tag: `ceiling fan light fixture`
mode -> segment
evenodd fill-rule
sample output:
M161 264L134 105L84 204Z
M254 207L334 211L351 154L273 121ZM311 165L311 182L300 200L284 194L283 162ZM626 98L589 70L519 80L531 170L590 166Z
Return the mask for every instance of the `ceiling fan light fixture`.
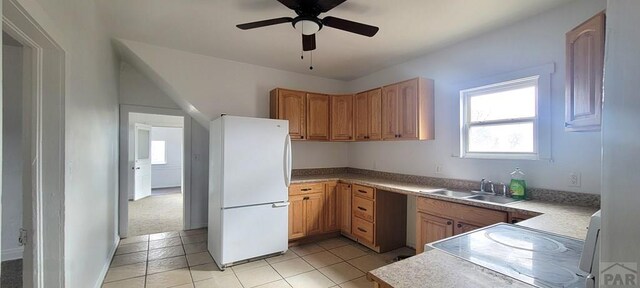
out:
M302 20L295 21L293 24L294 28L299 32L304 35L311 35L315 34L322 28L321 24L315 21L306 19L300 19Z

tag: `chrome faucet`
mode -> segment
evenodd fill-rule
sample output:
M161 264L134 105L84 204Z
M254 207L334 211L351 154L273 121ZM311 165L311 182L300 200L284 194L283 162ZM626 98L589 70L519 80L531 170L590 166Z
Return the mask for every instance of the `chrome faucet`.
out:
M480 183L480 192L490 192L494 194L495 194L495 189L494 185L492 181L489 181L484 178L483 178ZM486 191L487 184L490 190L488 191Z

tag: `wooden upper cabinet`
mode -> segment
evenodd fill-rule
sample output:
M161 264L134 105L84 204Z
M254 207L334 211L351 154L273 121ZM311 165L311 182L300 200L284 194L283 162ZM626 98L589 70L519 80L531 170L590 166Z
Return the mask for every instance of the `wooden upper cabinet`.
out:
M369 133L369 121L368 96L367 92L363 92L355 95L354 100L354 113L355 135L355 140L367 140Z
M289 133L292 140L304 140L306 137L306 93L301 91L297 91L282 89L273 89L270 94L270 118L275 119L289 120Z
M375 89L370 91L360 93L355 95L354 115L355 123L355 136L356 140L381 140L381 119L382 89Z
M382 121L381 117L382 109L381 107L382 103L382 89L378 88L367 92L369 112L369 131L368 140L382 140L382 134L381 128Z
M433 80L420 78L410 80L384 87L382 91L382 138L385 140L429 140L434 139L435 135L434 122L434 101Z
M354 99L354 95L331 95L331 141L353 141L354 127L353 113L354 107L353 103Z
M382 117L381 115L382 123L382 139L386 139L385 140L398 138L398 84L383 87L381 100L382 106Z
M398 130L399 138L404 139L417 139L418 137L418 79L408 81L398 84L399 95L398 98L399 102L398 107Z
M330 112L330 98L328 95L320 94L307 93L306 97L307 131L307 139L312 140L329 140L329 134L330 126L329 122Z
M566 34L566 58L565 109L565 127L567 131L595 131L600 130L601 122L604 55L605 35L605 14L602 12L583 23Z

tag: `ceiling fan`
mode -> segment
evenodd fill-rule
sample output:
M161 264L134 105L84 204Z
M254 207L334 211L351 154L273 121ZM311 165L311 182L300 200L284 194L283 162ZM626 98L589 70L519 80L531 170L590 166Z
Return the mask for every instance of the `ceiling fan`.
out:
M290 17L283 17L253 22L236 25L239 29L245 30L274 25L286 23L292 23L293 27L302 34L302 39L303 51L311 51L316 49L316 43L315 34L325 26L369 37L373 37L378 32L379 28L377 27L339 18L328 16L321 19L318 16L322 13L326 13L347 0L276 0L290 9L294 10L298 16L294 18Z

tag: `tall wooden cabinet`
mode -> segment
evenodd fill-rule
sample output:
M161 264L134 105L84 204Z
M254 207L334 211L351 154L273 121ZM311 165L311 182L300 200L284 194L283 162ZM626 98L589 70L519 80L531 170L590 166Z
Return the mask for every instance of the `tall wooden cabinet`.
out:
M354 126L353 115L353 95L331 95L331 141L353 141Z
M304 140L306 137L306 92L282 89L278 88L271 91L270 94L270 118L275 119L289 120L289 133L292 140Z
M383 87L382 90L382 138L385 140L423 140L434 139L434 107L433 80L420 78L414 79Z
M306 109L307 121L306 132L308 140L321 140L325 141L329 140L330 122L330 95L307 93L306 98Z
M382 120L381 117L382 110L381 106L382 104L382 88L376 89L356 94L355 96L354 113L355 135L355 139L360 141L373 140L381 140L382 136L381 129Z
M583 23L566 34L566 63L565 98L565 127L567 131L600 131L602 111L602 100L604 57L605 37L605 13L602 12Z

